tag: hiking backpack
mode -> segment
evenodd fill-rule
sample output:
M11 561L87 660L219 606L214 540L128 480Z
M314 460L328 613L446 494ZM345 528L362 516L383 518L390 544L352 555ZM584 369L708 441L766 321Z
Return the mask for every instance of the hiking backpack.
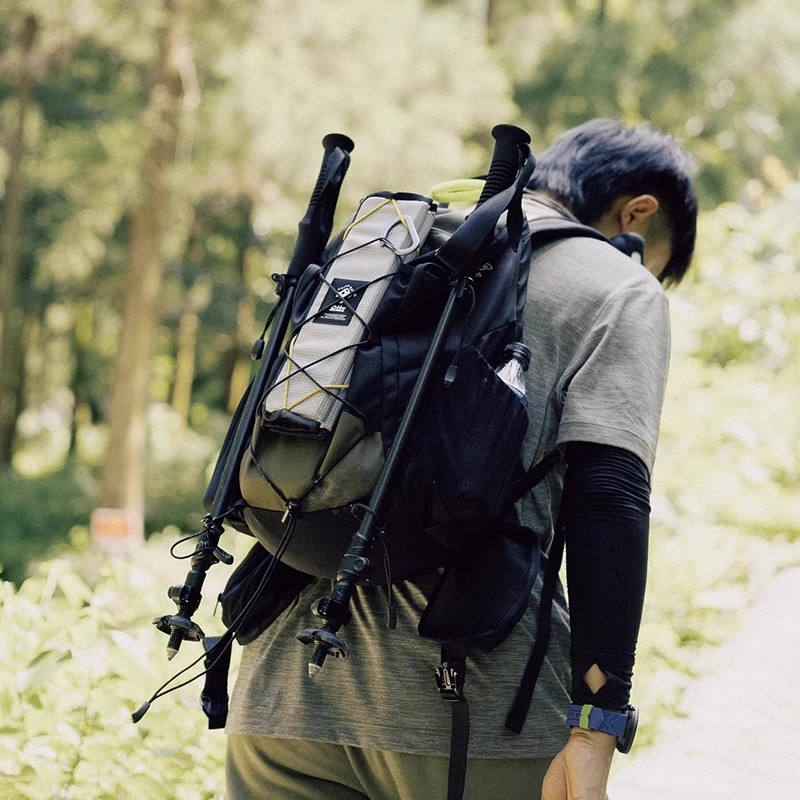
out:
M539 536L518 521L513 505L559 461L557 451L526 470L520 458L528 421L526 407L496 373L508 343L521 342L531 249L568 236L603 237L593 229L557 217L529 224L522 213L521 196L535 166L527 133L511 126L496 126L493 162L476 207L468 214L452 211L419 194L381 192L366 196L345 228L329 241L336 202L353 143L337 133L326 137L323 164L286 276L275 276L280 299L254 351L262 362L232 420L204 500L208 513L185 585L169 590L179 612L154 621L170 638L170 653L186 638L205 640L207 676L202 702L211 727L223 727L227 711L227 672L232 637L244 644L256 638L316 576L333 579L333 592L314 605L322 627L298 632L300 641L314 648L308 664L312 675L330 654L347 657L347 645L336 633L346 621L348 601L358 584L385 585L439 568L441 577L419 622L419 634L443 644L437 683L441 696L453 702L453 743L449 797L460 797L466 763L468 714L462 686L468 648L492 649L523 616L542 556ZM227 632L223 637L205 637L190 617L199 604L203 578L210 564L231 559L218 546L223 522L259 540L232 575L220 598ZM547 644L551 603L563 547L563 532L558 524L540 607L537 641L507 724L513 730L521 730Z

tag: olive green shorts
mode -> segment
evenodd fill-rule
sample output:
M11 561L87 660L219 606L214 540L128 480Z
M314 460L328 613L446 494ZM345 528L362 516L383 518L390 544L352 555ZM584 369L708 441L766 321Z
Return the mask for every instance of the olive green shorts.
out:
M383 751L327 743L253 735L229 735L226 768L226 800L446 800L449 758L445 757ZM464 800L540 800L542 782L549 763L549 759L468 759Z

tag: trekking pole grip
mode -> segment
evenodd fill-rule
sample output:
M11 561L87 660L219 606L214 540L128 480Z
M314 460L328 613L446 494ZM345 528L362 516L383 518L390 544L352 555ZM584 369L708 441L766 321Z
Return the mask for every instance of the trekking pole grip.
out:
M521 164L521 147L529 144L531 140L529 134L519 127L507 124L499 124L492 129L492 135L496 141L487 178L479 200L478 205L507 188L514 182Z
M349 137L343 134L335 133L330 133L325 136L322 141L324 152L322 164L316 184L311 196L310 205L314 207L319 199L320 194L329 176L328 173L331 166L334 166L330 163L337 150L347 154L351 153L355 146L353 140Z
M287 271L289 275L298 277L307 266L319 258L331 233L334 213L340 187L349 164L350 154L355 147L353 140L343 134L332 133L325 136L322 141L324 153L317 180L305 214L298 226L298 234L294 251Z

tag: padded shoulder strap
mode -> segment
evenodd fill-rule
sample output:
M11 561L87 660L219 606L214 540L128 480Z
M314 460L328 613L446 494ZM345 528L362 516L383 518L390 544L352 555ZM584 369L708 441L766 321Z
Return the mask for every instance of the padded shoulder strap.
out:
M529 227L531 235L532 248L541 247L561 239L577 236L597 239L603 241L609 241L603 234L591 227L560 216L537 218L529 221Z

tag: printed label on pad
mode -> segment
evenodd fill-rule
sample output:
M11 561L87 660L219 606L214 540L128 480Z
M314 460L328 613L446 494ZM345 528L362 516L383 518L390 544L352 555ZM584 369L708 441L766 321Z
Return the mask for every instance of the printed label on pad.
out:
M367 281L350 280L343 278L334 278L323 301L319 312L314 319L315 323L346 326L350 323L363 295L359 290L366 285Z

